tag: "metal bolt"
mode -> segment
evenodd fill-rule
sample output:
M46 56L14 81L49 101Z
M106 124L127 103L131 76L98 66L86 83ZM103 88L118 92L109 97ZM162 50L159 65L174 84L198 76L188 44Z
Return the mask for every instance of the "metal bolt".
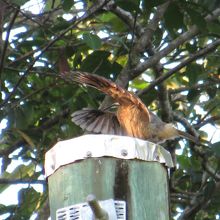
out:
M55 169L55 165L53 164L51 164L51 169L54 170Z
M125 157L126 156L128 155L128 151L126 149L122 149L121 151L121 155Z
M91 157L92 156L92 152L91 151L87 151L86 155L87 157Z
M158 161L159 161L160 158L158 154L156 157L157 162Z

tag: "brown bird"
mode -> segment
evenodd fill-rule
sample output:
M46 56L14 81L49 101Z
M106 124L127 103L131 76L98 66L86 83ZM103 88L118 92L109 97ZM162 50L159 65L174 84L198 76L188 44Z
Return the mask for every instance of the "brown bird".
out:
M124 89L119 86L113 82L103 77L93 74L88 74L90 73L76 71L69 74L69 78L75 82L88 86L92 87L112 97L119 105L117 109L116 113L105 110L98 110L86 108L75 112L72 115L72 120L75 124L80 126L81 128L90 132L107 134L126 135L150 141L156 143L161 143L169 139L172 139L180 136L188 139L196 143L197 143L197 139L193 136L189 134L179 130L175 128L172 124L163 122L162 120L150 111L138 97Z

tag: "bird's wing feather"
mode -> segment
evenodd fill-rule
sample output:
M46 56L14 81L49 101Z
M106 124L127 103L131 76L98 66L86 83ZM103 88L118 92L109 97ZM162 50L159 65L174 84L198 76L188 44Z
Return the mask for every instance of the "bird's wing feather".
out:
M147 119L146 123L150 121L150 116L149 112L147 108L144 104L138 97L119 86L115 83L103 77L93 74L86 73L86 72L75 71L73 72L69 72L68 76L66 73L65 77L66 76L73 81L82 84L95 88L110 96L117 102L121 105L134 105L136 108L145 113Z
M107 112L99 110L97 110L89 108L85 108L83 109L75 112L71 115L72 117L72 121L77 125L81 127L81 128L90 132L97 133L110 134L121 135L125 135L125 131L121 127L115 114L111 112Z

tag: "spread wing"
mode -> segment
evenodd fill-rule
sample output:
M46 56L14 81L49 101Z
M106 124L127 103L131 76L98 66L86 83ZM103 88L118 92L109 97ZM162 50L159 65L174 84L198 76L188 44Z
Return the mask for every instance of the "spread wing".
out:
M95 133L110 134L121 135L125 135L125 133L123 129L120 125L116 116L113 112L97 110L88 108L84 108L84 109L75 112L70 116L72 116L72 120L75 124L79 126L84 130Z
M150 121L150 116L149 112L147 108L144 104L138 97L124 89L119 86L113 82L103 77L94 74L90 74L85 72L73 71L75 72L69 72L69 74L65 74L65 76L68 76L70 80L95 88L106 94L110 96L117 102L122 106L132 105L140 111L144 113L146 119L146 123Z

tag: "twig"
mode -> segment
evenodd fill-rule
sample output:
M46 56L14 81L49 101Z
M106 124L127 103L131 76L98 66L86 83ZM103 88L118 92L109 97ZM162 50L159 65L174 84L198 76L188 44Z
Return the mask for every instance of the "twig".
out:
M17 8L9 24L8 29L6 33L5 43L4 44L1 55L0 66L0 78L1 80L1 76L4 65L4 61L6 53L7 48L8 46L10 33L16 18L19 12L19 11Z
M159 103L161 111L161 119L167 122L173 121L172 120L171 108L169 99L168 95L168 91L166 87L163 83L160 83L158 86L158 93ZM156 74L155 73L157 79L158 78L163 75L163 66L159 61L153 68ZM149 55L155 55L156 52L152 48L150 52L149 51L147 52L151 54Z
M196 137L197 137L199 136L197 131L195 129L185 118L180 116L180 115L175 112L171 113L173 114L173 118L177 121L181 123L186 129L189 133Z
M133 16L130 12L126 11L118 6L115 5L115 3L109 2L111 3L106 6L106 9L112 12L120 18L129 28L131 30L133 29L135 21L133 20L135 20ZM138 22L137 21L135 25L135 30L134 32L139 38L143 32L143 28L140 26Z
M143 94L148 92L157 85L164 81L170 77L178 71L190 63L196 60L197 59L202 57L219 46L220 44L220 39L219 39L211 43L204 48L193 54L188 58L183 61L178 65L163 75L156 79L152 82L151 83L147 88L142 90L137 93L137 95L143 95Z
M16 179L0 178L0 184L46 184L46 181L44 180L34 180L25 178L17 179Z
M198 129L209 123L213 123L220 120L220 116L218 115L214 116L211 116L213 117L207 118L207 119L203 121L198 124L194 125L195 128Z
M58 86L62 86L63 82L62 81L59 85L57 82L52 82L54 83L49 84L45 87L44 87L37 89L26 95L21 98L14 103L11 103L10 109L12 109L20 105L20 102L26 100L32 96L34 96L36 94L41 93L45 91L49 91L47 90L54 88Z
M193 147L191 146L192 151L196 152L196 153L202 160L202 165L203 167L210 175L211 176L217 181L220 181L220 174L216 173L216 169L215 171L209 164L208 158L206 152L206 148L208 147L202 144L199 144L199 146L194 145ZM198 137L198 134L194 127L184 118L174 112L173 111L173 115L175 120L180 122L186 129L191 134L196 137Z
M210 88L208 87L212 87L219 84L219 82L211 80L207 81L206 81L201 84L198 83L193 85L189 87L189 86L180 87L175 89L169 89L168 91L170 95L175 94L190 90L191 89L193 89L201 91ZM141 94L146 93L142 90L140 90L140 95L143 95ZM138 92L137 94L139 94Z
M179 220L183 220L194 219L195 216L198 211L208 203L210 202L210 201L213 197L213 195L218 193L219 191L220 186L220 182L216 182L214 187L212 187L212 188L208 194L203 192L201 197L201 193L197 193L199 194L195 196L195 197L191 199L191 204L187 207L185 209L181 215L178 219Z
M219 104L218 103L216 104L206 112L206 114L198 121L197 125L201 124L211 113L212 112L216 109Z

